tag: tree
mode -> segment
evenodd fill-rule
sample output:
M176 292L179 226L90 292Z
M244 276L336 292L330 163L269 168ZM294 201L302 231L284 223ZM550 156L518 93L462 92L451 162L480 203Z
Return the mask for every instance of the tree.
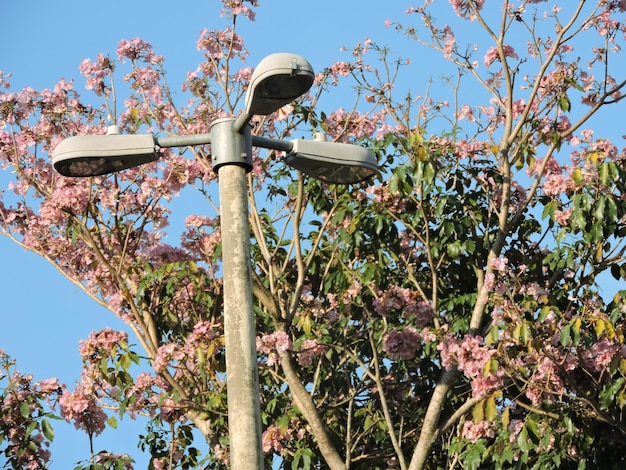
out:
M249 177L252 241L265 450L268 467L293 468L574 468L623 466L626 433L621 414L626 403L625 292L602 289L609 275L620 281L626 273L624 234L626 213L624 151L587 126L621 100L625 79L615 61L624 38L624 1L570 2L560 7L538 0L503 2L501 10L487 9L482 0L452 0L435 13L432 2L408 9L408 24L389 22L418 51L430 46L447 60L446 99L439 99L437 86L422 95L398 86L410 63L369 39L356 46L349 61L330 65L319 74L311 94L269 117L255 118L253 133L281 138L322 131L333 139L366 145L377 154L382 170L376 181L346 187L324 184L282 167L277 152L259 151ZM2 436L8 443L23 419L33 424L26 439L2 448L15 469L54 435L49 417L56 412L94 436L117 421L103 410L114 409L121 416L142 413L153 417L141 444L153 457L151 468L227 467L228 451L221 310L219 210L207 148L188 148L185 157L168 150L157 164L85 181L57 176L44 155L68 135L101 133L115 119L125 132L206 133L211 120L235 114L252 71L241 64L247 53L235 21L253 20L257 1L224 2L226 28L202 33L198 43L206 59L182 86L191 101L179 106L166 84L164 61L141 39L120 42L116 57L101 56L80 66L88 88L103 100L101 108L87 106L71 83L61 81L52 91L3 93L0 102L0 155L5 169L16 173L13 195L1 195L0 216L3 234L47 259L95 300L126 321L136 338L108 330L93 334L80 347L85 366L79 385L73 390L28 384L29 408L11 398L26 376L4 374L3 415ZM169 245L164 237L172 196L190 197L193 190L211 204L215 213L189 216L179 245ZM351 84L359 99L352 110L321 111L319 103L327 90ZM100 455L102 468L131 464L127 456ZM203 456L192 441L192 427L207 439ZM40 452L32 468L46 468L47 454ZM115 79L125 66L126 97ZM137 374L135 364L150 367ZM49 397L52 410L41 404ZM449 25L438 21L446 13Z

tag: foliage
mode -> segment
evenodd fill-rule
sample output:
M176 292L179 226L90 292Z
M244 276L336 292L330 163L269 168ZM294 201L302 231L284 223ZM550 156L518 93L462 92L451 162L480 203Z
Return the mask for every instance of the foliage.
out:
M453 104L428 93L419 97L397 85L411 64L368 39L354 48L349 61L330 65L318 75L312 92L272 116L254 117L254 134L286 138L298 132L324 132L333 140L367 146L378 158L382 171L374 181L348 186L329 185L285 170L276 152L259 152L249 177L254 291L256 303L264 449L267 467L276 468L622 468L626 439L623 410L626 403L625 292L606 288L608 275L620 281L625 277L626 153L587 125L621 99L625 78L613 76L626 31L618 19L626 9L624 1L570 2L560 8L538 0L508 2L488 12L483 0L450 0L449 25L439 24L430 1L407 11L409 24L387 23L411 42L406 52L431 47L449 61L458 75L445 78ZM235 29L236 17L253 20L257 2L223 2L229 25L222 30L204 31L197 44L206 59L182 86L191 101L183 108L174 101L165 80L164 60L140 39L121 42L115 58L101 56L80 66L88 88L103 100L99 109L86 105L71 83L62 81L52 90L0 94L0 157L4 170L16 173L13 192L0 198L0 227L13 241L45 257L91 296L127 322L143 352L133 351L125 334L107 330L93 334L80 346L85 368L75 391L62 390L57 413L92 436L117 421L110 408L121 416L143 414L153 417L139 445L153 457L151 468L224 468L228 462L219 215L207 148L186 148L187 158L168 150L158 163L88 180L59 177L42 156L68 135L101 133L114 119L126 132L203 133L213 119L236 114L252 71L241 64L247 53ZM18 427L27 431L21 448L3 447L14 469L34 445L38 468L46 468L45 442L52 440L51 414L41 405L51 394L22 376L4 374L2 439L8 440ZM215 214L189 215L177 247L165 237L172 197L208 200ZM360 100L353 110L321 111L317 102L328 91L345 84L353 86ZM118 115L119 85L115 81L124 67L128 95ZM21 386L28 392L28 409L10 400ZM201 450L193 441L192 426L207 439Z

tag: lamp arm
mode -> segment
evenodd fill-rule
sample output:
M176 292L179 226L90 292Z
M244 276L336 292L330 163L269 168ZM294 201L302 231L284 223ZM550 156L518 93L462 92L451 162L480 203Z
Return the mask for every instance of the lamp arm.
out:
M252 116L251 114L244 111L244 112L237 117L233 124L233 130L238 133L240 133L244 127L245 126L249 123Z
M283 151L288 153L292 151L293 147L293 143L289 141L285 141L276 139L267 138L259 136L253 135L252 138L252 144L253 146L276 150Z
M159 148L180 147L210 144L211 142L211 136L208 132L203 134L179 135L160 137L154 137L155 143Z
M155 137L155 143L159 148L178 147L185 147L189 146L211 144L211 136L208 132L204 134L164 136L165 137ZM293 148L293 143L289 141L285 141L258 136L252 136L252 145L258 147L288 152L291 152Z

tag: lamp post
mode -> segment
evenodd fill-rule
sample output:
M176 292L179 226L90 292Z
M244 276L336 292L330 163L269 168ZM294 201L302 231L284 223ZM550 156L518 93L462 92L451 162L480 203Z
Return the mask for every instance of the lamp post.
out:
M211 144L212 164L218 175L220 197L224 296L224 324L231 469L236 470L263 469L263 462L256 342L256 333L251 283L250 242L246 174L252 167L252 145L286 152L285 163L315 178L331 183L347 184L361 181L376 175L377 161L368 150L354 145L322 141L294 140L290 142L251 135L249 123L252 116L270 114L304 94L313 83L314 75L311 65L299 55L278 52L263 59L253 73L247 94L245 110L238 118L221 119L212 123L208 134L161 137L150 135L121 135L117 126L111 126L107 135L74 136L60 142L52 154L54 169L64 176L83 177L101 175L156 161L160 156L159 148Z

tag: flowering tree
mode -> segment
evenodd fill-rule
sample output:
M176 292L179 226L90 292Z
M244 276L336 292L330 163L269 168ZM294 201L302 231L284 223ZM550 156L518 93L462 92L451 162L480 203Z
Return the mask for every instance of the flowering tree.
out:
M410 64L369 39L355 47L349 60L324 68L310 94L272 116L254 118L254 133L286 138L299 131L323 131L333 139L368 146L378 157L382 170L377 180L347 187L323 184L287 170L276 152L259 151L249 176L254 294L256 302L264 451L272 468L401 468L488 467L577 468L623 465L626 436L622 415L626 402L625 293L602 285L625 276L626 154L590 125L621 100L626 78L616 62L624 39L624 1L568 2L560 8L540 0L518 0L487 11L482 0L452 0L433 15L430 0L408 10L408 23L387 21L419 51L425 46L440 52L449 72L444 100L435 87L421 97L399 86ZM142 40L121 41L115 57L101 56L80 66L89 88L103 105L87 105L69 81L38 93L31 89L0 94L0 157L4 170L16 173L15 181L0 201L0 224L3 234L49 260L69 279L127 323L135 338L109 330L94 333L80 345L85 370L73 391L51 382L32 384L28 375L3 374L1 447L14 467L46 468L46 445L54 437L49 417L56 413L94 437L119 416L145 414L152 418L140 445L152 455L151 468L225 468L228 462L220 264L219 206L207 147L188 148L183 156L167 149L158 163L88 180L59 177L46 156L67 135L100 133L114 121L127 132L206 133L212 120L236 114L252 73L234 19L254 20L256 1L223 1L228 27L202 33L197 45L206 60L182 84L189 102L176 103L165 80L164 59ZM195 195L206 200L213 213L189 214L178 245L166 243L170 200ZM318 103L326 91L346 83L354 87L358 100L353 110L322 111ZM91 466L130 466L130 457L92 453ZM192 427L203 435L207 445L192 443ZM437 17L446 14L449 24L439 24Z

